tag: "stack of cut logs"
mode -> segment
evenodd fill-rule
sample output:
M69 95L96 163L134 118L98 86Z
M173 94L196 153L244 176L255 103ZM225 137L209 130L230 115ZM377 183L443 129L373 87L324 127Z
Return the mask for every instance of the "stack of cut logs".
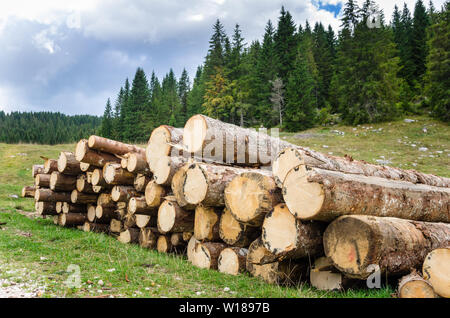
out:
M295 284L308 280L315 287L322 290L330 290L364 286L367 278L374 274L400 280L398 293L400 297L450 297L450 179L409 170L371 164L348 157L335 157L304 148L261 133L229 124L201 115L195 115L188 120L184 129L162 125L152 132L146 149L96 136L80 140L74 152L62 152L57 160L44 158L44 164L33 166L34 187L24 187L22 195L35 198L37 211L42 215L54 215L54 222L62 226L75 226L86 231L104 232L116 236L122 243L139 243L142 247L165 252L186 253L189 261L196 266L235 275L246 271L270 283Z

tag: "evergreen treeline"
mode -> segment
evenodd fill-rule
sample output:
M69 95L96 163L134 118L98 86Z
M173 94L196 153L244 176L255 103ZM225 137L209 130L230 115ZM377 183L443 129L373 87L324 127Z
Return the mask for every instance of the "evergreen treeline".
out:
M75 142L82 138L86 138L90 135L96 133L101 123L101 118L95 116L85 115L80 115L70 116L59 113L49 112L12 112L8 114L0 110L0 142L11 143L20 143L57 144L62 143Z
M182 127L189 116L200 113L242 126L280 127L289 131L295 131L340 120L350 124L376 122L395 118L403 114L430 111L437 117L449 121L449 81L450 77L449 50L449 1L438 12L430 1L427 9L421 0L417 1L412 14L406 5L400 10L397 6L390 22L386 22L383 13L372 0L366 0L360 8L354 0L348 0L344 9L341 28L337 34L330 26L326 27L322 23L297 25L288 11L282 8L276 26L268 21L261 41L246 43L238 23L229 37L218 19L214 25L205 62L198 68L192 84L185 69L178 81L171 69L160 82L153 72L148 79L143 69L138 68L131 84L127 79L113 103L108 99L103 118L101 132L102 136L131 141L146 141L152 129L162 124Z

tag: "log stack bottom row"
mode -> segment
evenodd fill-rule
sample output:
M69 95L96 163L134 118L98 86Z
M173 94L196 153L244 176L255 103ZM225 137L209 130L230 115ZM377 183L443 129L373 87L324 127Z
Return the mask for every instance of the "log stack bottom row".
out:
M195 266L234 275L248 273L269 283L295 286L305 282L320 290L343 290L351 288L368 288L365 280L378 273L390 283L397 283L397 296L403 298L418 297L423 298L450 297L450 179L410 170L374 165L348 157L336 157L327 155L201 115L194 115L182 129L164 125L152 131L146 149L98 136L80 140L74 151L61 152L59 158L43 158L43 163L31 167L35 185L22 188L22 196L34 198L36 211L44 217L52 217L56 225L112 235L123 243L132 243L163 253L183 254ZM211 145L223 140L223 149L238 146L241 152L234 151L234 157L227 154L225 165L217 152L210 152Z

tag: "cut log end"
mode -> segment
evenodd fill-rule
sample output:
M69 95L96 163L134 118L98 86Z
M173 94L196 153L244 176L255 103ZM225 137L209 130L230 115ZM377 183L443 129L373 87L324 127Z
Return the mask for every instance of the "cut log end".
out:
M192 262L194 266L201 268L210 269L218 269L218 260L219 256L222 251L226 246L225 244L216 242L205 242L203 243L198 243L195 248L195 253L194 253Z
M233 275L237 275L241 272L245 270L246 259L248 250L243 248L225 248L220 254L218 261L218 270L221 272Z
M450 247L448 248L439 248L432 251L427 255L423 264L422 270L423 274L423 278L427 280L431 283L433 287L435 292L442 297L450 298Z
M343 274L334 269L331 259L325 257L321 257L316 259L311 269L310 274L310 281L311 285L319 290L329 291L336 290L342 290L344 287L344 278Z
M186 122L183 133L183 142L188 152L195 153L201 151L205 140L207 136L207 123L201 115L193 116Z
M166 189L162 186L158 184L157 184L154 180L149 182L145 188L145 198L146 202L149 207L155 207L155 208L161 205L162 199L166 194Z
M398 298L437 298L437 296L433 289L433 287L430 282L424 279L419 275L414 272L405 276L399 281L398 292Z
M186 177L184 183L183 190L184 196L187 202L191 204L198 204L202 202L205 198L207 193L208 187L208 183L204 173L202 169L199 165L193 164L186 170Z
M278 187L282 187L287 174L291 169L300 165L304 163L304 161L299 154L295 147L289 147L279 152L274 161L272 165L272 170L275 181Z
M129 229L122 231L118 237L118 240L121 242L126 244L131 243L137 243L139 239L139 233L140 233L139 229L131 228L129 228Z
M171 251L172 247L170 236L162 235L160 235L157 240L156 248L158 252L163 253L167 253Z
M195 212L194 231L194 235L197 240L206 241L217 241L220 237L219 233L220 211L213 208L201 206L197 206Z

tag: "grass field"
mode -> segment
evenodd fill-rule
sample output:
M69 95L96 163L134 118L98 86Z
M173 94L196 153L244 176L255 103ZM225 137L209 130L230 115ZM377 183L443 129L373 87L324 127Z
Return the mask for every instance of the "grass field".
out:
M40 156L56 158L61 150L71 150L75 148L74 144L49 146L22 144L9 145L0 143L0 225L0 278L5 278L12 283L23 283L29 288L38 290L41 297L63 296L68 297L215 297L390 297L394 291L393 287L384 287L378 290L351 290L344 292L320 292L306 285L287 287L272 286L247 275L236 277L194 267L180 256L163 255L132 245L124 245L104 234L87 233L76 230L57 227L48 219L35 218L30 212L34 210L33 200L20 198L21 186L32 184L31 165L41 161ZM390 165L450 177L450 131L449 126L425 117L410 117L416 121L409 123L403 121L354 127L340 126L313 129L296 134L282 134L282 138L323 152L338 155L348 154L354 158L376 163L384 162ZM65 282L71 274L67 267L72 264L80 266L81 288L67 288Z

